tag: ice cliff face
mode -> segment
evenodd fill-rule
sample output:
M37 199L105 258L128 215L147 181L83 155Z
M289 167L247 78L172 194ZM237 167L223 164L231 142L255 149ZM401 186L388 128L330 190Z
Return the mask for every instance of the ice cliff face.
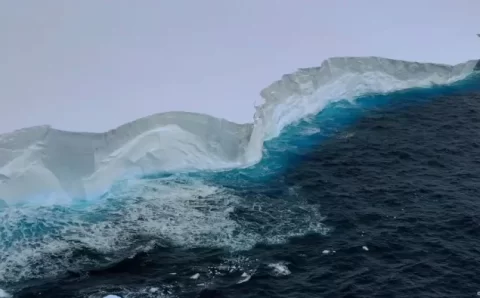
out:
M163 113L140 119L104 133L79 133L62 131L46 126L27 128L0 136L0 200L7 204L36 200L52 203L69 200L73 198L98 195L106 191L115 180L131 175L154 173L160 171L178 171L233 168L250 165L261 160L264 141L278 136L284 127L308 115L317 113L329 103L336 100L349 99L368 93L380 93L435 84L448 84L464 78L476 70L480 70L480 62L476 60L452 66L436 64L409 62L373 57L354 58L354 57L328 59L319 67L303 69L285 76L262 91L264 103L257 107L253 124L238 124L206 115L181 112Z
M98 194L106 190L114 180L129 175L151 173L160 170L170 171L196 169L208 169L218 167L231 167L242 163L245 149L252 129L251 124L240 125L221 119L199 114L179 112L172 112L155 115L137 120L105 133L80 133L61 131L45 126L27 128L0 136L0 198L9 203L18 202L35 197L42 200L58 201Z
M474 71L480 71L480 59L476 64L474 68Z
M258 161L261 157L261 149L264 141L278 136L284 127L308 115L318 113L328 104L334 101L342 99L353 99L359 96L370 93L384 93L416 87L425 87L452 83L464 78L473 72L480 66L480 60L473 60L453 66L441 64L411 62L375 57L336 57L324 61L320 67L301 69L292 74L284 75L280 80L273 83L261 92L264 102L256 110L254 128L247 153L248 160L252 163Z

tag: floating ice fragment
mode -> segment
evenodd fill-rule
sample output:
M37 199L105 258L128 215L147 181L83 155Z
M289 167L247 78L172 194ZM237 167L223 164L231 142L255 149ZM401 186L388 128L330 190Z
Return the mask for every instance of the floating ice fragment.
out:
M120 296L114 295L108 295L103 298L122 298Z
M330 254L330 250L323 250L323 252L321 253L326 254Z
M276 276L284 276L292 274L285 263L272 263L274 264L270 264L267 266L273 269L273 274Z
M173 272L168 274L172 275L176 275L178 273Z
M369 248L366 246L362 246L362 249L366 251L369 251Z
M200 275L201 274L197 273L193 275L189 278L195 280L199 278Z
M248 274L244 272L241 276L243 278L236 283L239 284L249 281L251 279L251 275Z
M158 291L160 289L156 287L152 287L152 289L151 287L149 291L152 293L154 293Z

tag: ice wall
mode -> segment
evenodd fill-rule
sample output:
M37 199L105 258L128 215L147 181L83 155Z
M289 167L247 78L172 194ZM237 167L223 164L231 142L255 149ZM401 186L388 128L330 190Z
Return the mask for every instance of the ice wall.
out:
M206 115L182 112L169 112L139 119L104 133L79 133L57 130L47 126L31 127L0 136L0 205L29 201L40 201L47 204L68 201L73 198L98 195L107 190L115 180L129 175L146 174L161 171L179 171L232 168L251 165L261 160L264 141L278 136L284 127L308 115L317 113L329 103L336 100L349 99L368 93L381 93L416 87L425 87L435 84L447 84L464 78L476 70L480 70L480 62L476 60L452 66L439 64L410 62L374 57L344 57L327 59L320 67L302 69L275 82L261 92L264 102L256 107L253 124L238 124Z
M336 57L325 60L320 67L300 69L296 73L284 75L280 80L273 83L262 91L261 95L265 100L264 104L257 108L257 118L261 118L264 126L267 139L277 136L284 126L303 117L307 114L316 113L324 107L326 103L340 99L351 99L366 93L385 93L415 87L427 87L433 85L448 84L464 78L473 72L479 60L473 60L453 66L441 64L425 63L403 61L377 57Z
M146 174L161 170L180 170L231 167L243 163L244 152L252 129L251 124L238 124L206 115L182 112L170 112L139 119L104 133L80 133L57 130L47 126L31 127L0 136L0 199L10 204L35 198L44 202L58 202L100 193L106 190L113 181L126 175Z

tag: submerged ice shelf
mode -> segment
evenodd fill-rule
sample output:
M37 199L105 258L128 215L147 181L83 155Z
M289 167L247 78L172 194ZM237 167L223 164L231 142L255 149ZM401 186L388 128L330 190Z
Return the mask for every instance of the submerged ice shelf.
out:
M302 69L275 82L261 92L264 102L256 108L253 124L238 124L206 115L183 112L162 113L139 119L104 133L82 133L62 131L46 126L32 127L0 135L0 205L20 203L33 200L48 204L68 201L74 198L99 195L106 191L114 181L131 175L146 174L161 171L217 170L251 165L261 160L264 141L278 136L284 127L308 115L317 113L333 100L350 99L369 93L381 93L417 87L425 87L435 84L448 84L462 79L480 68L480 61L474 60L452 66L439 64L410 62L374 57L342 57L328 59L319 67Z

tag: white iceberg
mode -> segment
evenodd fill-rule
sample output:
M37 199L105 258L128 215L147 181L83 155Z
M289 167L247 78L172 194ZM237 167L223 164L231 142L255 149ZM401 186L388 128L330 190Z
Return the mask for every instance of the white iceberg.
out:
M401 61L375 57L328 58L320 67L304 69L284 76L261 92L264 102L256 107L253 124L238 124L206 115L182 112L162 113L139 119L104 133L82 133L62 131L46 126L31 127L0 135L0 206L32 201L47 204L67 202L73 199L100 195L109 189L114 181L133 175L148 174L165 171L216 170L253 165L261 159L264 141L278 136L284 127L308 115L317 113L332 101L352 98L369 93L381 93L416 87L425 87L435 84L448 84L464 78L479 68L480 64L476 59L455 66Z

